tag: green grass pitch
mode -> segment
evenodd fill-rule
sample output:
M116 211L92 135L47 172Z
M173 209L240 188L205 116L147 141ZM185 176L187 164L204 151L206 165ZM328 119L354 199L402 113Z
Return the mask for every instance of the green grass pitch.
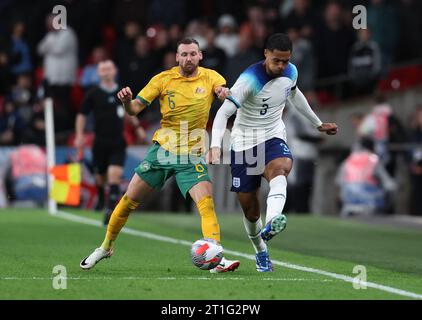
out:
M324 274L299 270L277 265L272 273L256 273L254 261L244 256L236 256L237 253L253 255L253 249L244 231L241 214L219 215L224 249L229 250L228 258L241 260L239 270L223 274L213 274L197 269L190 261L189 246L125 233L119 235L112 258L102 261L92 270L84 271L79 268L80 260L101 244L105 232L104 228L49 215L45 210L8 209L0 211L0 299L195 299L205 300L226 299L386 299L413 299L412 294L422 296L422 231L385 226L370 225L354 221L310 216L288 216L288 225L285 231L273 239L269 245L272 260L324 271L354 278L353 268L357 265L363 265L366 269L368 282L378 284L381 288L354 289L353 283ZM126 226L131 229L191 242L201 238L199 217L195 214L136 213L131 216ZM53 268L57 265L65 266L67 272L66 289L53 289ZM93 212L65 209L75 215L101 221L102 215ZM391 293L386 287L394 289Z

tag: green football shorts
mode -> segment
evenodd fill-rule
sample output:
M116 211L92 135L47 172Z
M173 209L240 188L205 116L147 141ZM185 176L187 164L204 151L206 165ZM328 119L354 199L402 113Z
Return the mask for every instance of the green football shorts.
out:
M193 186L202 181L211 181L210 176L209 178L207 167L203 158L191 155L176 155L164 149L156 141L151 147L150 147L146 156L139 166L135 168L135 172L138 174L140 178L157 191L161 190L164 184L171 176L175 175L177 184L183 196L186 198L188 192Z

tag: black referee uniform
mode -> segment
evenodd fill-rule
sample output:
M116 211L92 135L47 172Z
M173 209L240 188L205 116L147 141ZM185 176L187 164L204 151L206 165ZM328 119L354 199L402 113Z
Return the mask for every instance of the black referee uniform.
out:
M81 113L87 117L92 111L94 118L94 130L95 136L92 153L95 173L101 175L106 175L108 166L115 165L123 167L126 159L126 144L123 133L124 127L124 120L125 110L117 96L118 86L111 90L98 86L91 88L86 94L82 106ZM120 195L120 189L118 185L109 185L109 200L107 203L107 210L112 211ZM103 197L104 189L99 186L99 198Z

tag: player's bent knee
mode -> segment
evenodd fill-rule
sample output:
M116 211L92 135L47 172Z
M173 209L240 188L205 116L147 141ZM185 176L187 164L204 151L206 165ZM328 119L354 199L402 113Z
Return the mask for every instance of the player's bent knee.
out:
M249 211L248 209L246 213L245 211L245 215L246 219L252 223L255 223L260 217L260 213L255 211L252 207Z
M242 208L244 212L244 214L247 220L251 222L256 222L260 217L259 203L254 201L252 201L248 203L243 203Z
M277 158L267 164L264 174L265 178L269 181L275 177L282 175L287 177L290 172L292 168L292 160L289 158Z
M278 176L283 176L287 177L289 174L291 170L291 165L290 167L286 167L282 166L284 167L275 168L271 170L268 171L266 175L265 175L268 181L269 181Z
M291 170L291 168L282 168L282 169L275 172L274 175L275 176L277 176L282 175L287 177Z
M207 197L212 197L212 186L211 182L207 181L201 181L192 187L189 191L190 196L191 196L195 203L198 203L202 198Z
M131 180L127 189L126 194L130 199L139 202L141 202L146 195L153 191L153 189L148 183L143 180L136 174L135 173Z

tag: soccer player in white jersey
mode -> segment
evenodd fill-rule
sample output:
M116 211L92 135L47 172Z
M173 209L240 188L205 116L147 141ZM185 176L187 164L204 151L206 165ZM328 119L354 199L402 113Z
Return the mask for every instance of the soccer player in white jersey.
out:
M336 123L323 123L312 110L303 94L296 85L298 74L296 67L289 62L292 52L292 45L290 39L284 34L278 33L272 35L268 40L264 51L265 59L247 68L239 77L231 89L231 94L219 109L213 124L211 148L207 156L207 161L212 164L219 163L221 154L221 144L228 118L237 112L231 135L231 163L232 185L231 191L236 192L244 214L243 222L256 252L256 267L259 272L273 271L267 248L267 242L286 227L287 219L282 212L286 199L287 177L292 167L293 157L286 143L286 133L285 126L282 120L282 113L287 100L320 131L330 135L336 134L338 129ZM261 220L258 192L262 175L269 183L270 189L267 199L266 222L264 227Z

